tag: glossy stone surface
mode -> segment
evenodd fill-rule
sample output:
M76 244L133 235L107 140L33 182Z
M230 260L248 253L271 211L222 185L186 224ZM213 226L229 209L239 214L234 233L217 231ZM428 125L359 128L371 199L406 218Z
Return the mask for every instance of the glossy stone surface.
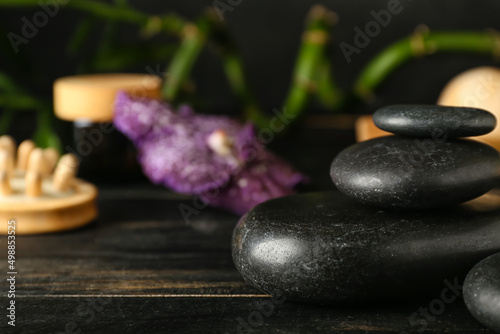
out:
M418 137L443 138L463 137L483 135L492 131L496 125L496 119L494 115L482 109L459 107L449 107L433 105L392 105L380 109L375 112L373 118L375 125L381 129L395 134Z
M481 259L500 250L500 196L487 195L449 210L433 210L402 212L383 210L360 204L337 191L283 197L260 204L242 218L234 230L232 244L234 264L246 281L267 293L283 294L286 299L314 303L347 303L386 302L415 297L438 296L441 290L452 285L459 289L467 272Z
M464 299L468 308L475 318L484 325L499 333L500 333L500 252L489 257L482 261L473 268L467 276L464 286Z
M364 203L383 207L402 208L406 209L438 207L460 203L477 197L492 189L497 178L500 163L498 151L485 144L470 140L458 139L451 139L444 142L436 143L429 139L414 138L397 136L386 136L359 143L349 147L335 157L330 172L334 184L347 195Z

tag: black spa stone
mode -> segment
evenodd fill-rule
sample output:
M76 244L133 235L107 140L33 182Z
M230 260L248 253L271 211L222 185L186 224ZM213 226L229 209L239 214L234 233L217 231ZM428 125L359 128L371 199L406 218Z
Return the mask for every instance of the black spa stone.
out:
M500 334L500 252L485 259L475 266L470 272L467 277L463 288L465 301L468 308L475 318L487 327Z
M383 210L360 204L337 191L283 197L260 204L248 213L240 220L233 233L232 250L234 263L246 282L266 292L291 300L313 303L357 303L397 301L418 297L425 298L438 295L446 287L448 300L461 294L459 290L468 271L484 257L500 251L500 198L489 194L449 210L432 210L401 212Z
M330 170L332 179L337 188L349 196L364 203L384 207L410 209L430 208L456 204L472 199L483 194L494 187L498 174L500 164L499 153L488 145L471 140L459 139L450 139L444 142L437 142L427 139L396 136L385 136L353 145L343 151L334 159Z
M459 107L450 107L431 105L392 105L380 109L375 112L373 118L375 125L381 129L395 134L418 137L443 138L463 137L483 135L492 131L496 125L496 119L494 115L482 109Z

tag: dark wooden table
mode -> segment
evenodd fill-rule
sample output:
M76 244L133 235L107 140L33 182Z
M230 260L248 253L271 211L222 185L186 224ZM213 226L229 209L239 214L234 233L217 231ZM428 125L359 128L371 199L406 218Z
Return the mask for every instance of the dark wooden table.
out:
M218 210L207 208L192 216L189 222L185 221L178 208L181 203L191 205L191 199L153 186L126 186L101 188L99 203L100 216L94 223L82 229L53 235L17 236L16 327L7 325L7 281L2 277L0 333L291 333L295 334L318 333L491 333L473 319L460 299L446 306L440 315L423 316L418 314L420 308L428 308L432 300L415 301L411 300L379 306L336 307L298 304L276 300L246 284L234 268L230 252L231 233L239 217ZM322 166L318 183L331 187L328 181L328 163L344 142L331 139L328 150L306 149L298 156L293 145L284 153L296 157L296 163L307 171L309 166ZM6 236L0 236L0 272L6 276L7 268ZM313 143L301 143L308 147L319 147Z
M426 308L431 301L408 302L378 307L371 306L351 307L326 307L288 303L270 303L270 297L244 283L233 265L230 250L231 233L238 217L213 209L202 210L187 223L177 207L182 203L190 204L190 200L163 190L162 189L103 189L99 200L100 216L96 222L80 230L50 235L17 237L16 328L10 328L3 314L0 326L1 333L279 333L366 333L409 332L454 333L473 333L488 332L469 315L461 300L448 305L442 314L427 319L423 316L411 317L421 307ZM2 255L1 272L6 273L6 238L2 237ZM1 306L4 313L7 301L6 293L2 292Z

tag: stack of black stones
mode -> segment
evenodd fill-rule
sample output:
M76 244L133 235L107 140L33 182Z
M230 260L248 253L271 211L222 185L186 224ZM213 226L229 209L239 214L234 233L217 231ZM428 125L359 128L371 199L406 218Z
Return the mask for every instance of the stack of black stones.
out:
M481 109L415 105L396 105L380 109L374 115L374 122L381 129L395 134L352 145L340 153L331 164L331 177L338 190L285 197L260 204L241 219L233 234L233 258L237 268L247 282L268 293L281 295L290 300L317 303L343 304L368 303L432 296L444 291L452 296L463 286L465 301L473 315L486 326L500 332L500 254L493 255L500 251L500 195L493 188L499 184L500 158L497 150L481 142L458 138L486 134L495 128L497 119L491 114Z

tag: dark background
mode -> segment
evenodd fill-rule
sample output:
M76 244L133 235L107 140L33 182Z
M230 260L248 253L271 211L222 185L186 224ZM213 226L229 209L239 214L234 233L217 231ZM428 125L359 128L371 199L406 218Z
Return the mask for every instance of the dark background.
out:
M446 29L478 29L499 28L500 1L447 0L401 0L403 11L397 15L393 15L391 23L358 54L353 55L350 65L346 62L338 45L343 41L353 44L355 25L361 28L372 19L370 12L387 8L387 0L365 1L337 0L333 1L317 1L336 12L339 18L329 52L334 68L335 77L343 89L348 89L363 66L375 55L397 39L407 36L420 24L427 24L431 30ZM225 14L225 20L243 56L251 85L266 111L281 107L288 88L304 25L304 19L311 6L316 2L303 0L285 1L242 0L241 4ZM71 8L66 8L49 21L27 45L20 45L20 52L16 55L8 48L0 52L0 70L8 73L34 92L50 98L52 81L58 77L75 74L84 58L95 49L102 33L103 24L98 24L92 31L92 37L86 42L84 51L79 56L68 56L65 49L79 20L86 15ZM377 99L374 104L355 112L370 112L377 106L393 103L434 103L442 87L451 77L468 68L495 63L492 57L458 54L442 54L414 60L397 70L377 91ZM206 50L197 64L193 76L197 84L198 97L206 101L209 112L238 112L238 105L230 92L218 58ZM212 6L212 0L179 1L131 0L133 7L152 14L160 14L173 11L193 20L206 6ZM40 7L12 9L0 8L0 27L4 34L11 32L19 34L22 26L21 17L26 16L29 20ZM117 43L128 43L141 39L135 26L122 25ZM144 73L147 66L165 68L165 63L146 62L126 70ZM323 111L312 103L313 113ZM23 119L23 127L30 127L30 122ZM3 44L8 41L5 34ZM164 40L156 38L156 42Z

